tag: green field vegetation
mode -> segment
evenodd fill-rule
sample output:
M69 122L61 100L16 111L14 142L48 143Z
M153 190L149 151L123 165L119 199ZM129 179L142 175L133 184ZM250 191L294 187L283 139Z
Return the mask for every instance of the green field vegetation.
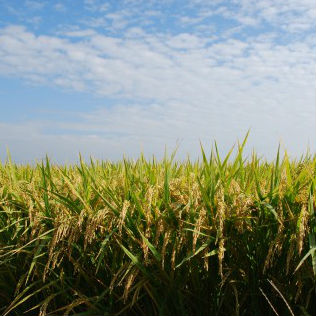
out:
M242 155L245 141L221 160L216 145L209 158L201 148L201 161L176 162L172 155L159 161L141 156L136 162L126 159L118 162L94 161L85 162L81 159L77 165L51 165L48 159L34 166L14 164L10 158L0 165L0 315L235 315L316 315L316 216L315 212L316 158L307 154L296 160L289 160L286 153L269 163L258 158L254 153L247 158Z

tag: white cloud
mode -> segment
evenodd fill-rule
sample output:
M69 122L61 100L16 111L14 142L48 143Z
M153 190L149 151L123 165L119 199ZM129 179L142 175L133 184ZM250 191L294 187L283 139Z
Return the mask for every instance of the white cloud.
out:
M26 0L25 2L25 6L30 9L33 10L39 10L43 9L46 4L44 1L40 1Z
M35 16L31 18L28 18L27 17L26 22L31 24L36 27L38 27L42 22L42 17L39 16Z
M86 9L92 11L97 11L102 13L108 11L110 7L109 3L103 2L99 3L101 2L94 0L84 0L84 4Z
M193 91L199 92L205 97L212 95L221 85L226 86L227 82L235 80L240 84L251 86L255 82L270 84L270 78L283 83L290 83L294 78L302 84L308 84L314 77L313 71L315 46L308 42L282 44L276 44L272 37L263 36L244 41L231 39L214 43L208 39L185 33L174 36L168 35L148 35L142 29L137 30L138 37L117 38L101 35L92 30L81 30L63 33L70 37L85 37L81 40L72 43L69 39L49 36L37 36L18 26L11 26L0 30L0 51L1 61L0 65L2 73L28 78L32 75L50 79L76 80L82 83L84 88L89 91L97 88L97 92L104 95L109 95L108 87L112 85L118 87L119 97L128 98L150 99L155 98L161 101L172 99L188 100L188 95L191 90L191 100L198 98Z
M83 29L85 30L69 31L68 31L60 33L58 34L63 35L69 37L89 37L95 35L97 35L96 34L95 30L91 29Z
M116 158L121 157L123 147L127 154L135 156L143 145L146 152L163 150L165 144L174 147L177 139L183 140L181 147L182 153L197 150L199 142L217 138L226 150L238 137L242 138L248 128L252 128L250 143L260 151L271 156L275 151L280 138L292 153L303 152L308 142L315 143L315 47L312 37L284 44L276 43L274 34L258 36L244 40L228 39L214 42L208 38L186 33L173 36L169 34L148 34L142 29L131 29L124 39L102 35L90 30L81 30L63 35L78 36L74 43L71 39L51 36L37 36L20 26L10 26L0 30L0 74L23 78L30 82L56 86L79 91L86 91L117 100L116 105L109 109L102 108L81 115L81 123L45 122L45 126L54 126L56 131L63 131L58 135L51 135L45 131L44 124L39 122L19 125L4 124L0 126L1 143L15 144L15 151L21 150L18 145L22 143L23 135L31 135L25 144L39 155L56 147L60 159L80 150L88 153ZM35 148L41 141L47 145Z
M67 10L66 6L62 3L58 3L54 5L54 9L57 11L62 12L66 12Z
M302 101L295 94L281 95L277 98L267 95L268 91L255 91L253 88L246 103L239 107L232 107L236 100L231 100L220 107L209 107L206 102L202 106L198 103L192 104L170 101L162 104L154 103L143 105L135 104L131 106L120 105L107 109L101 108L88 114L82 113L80 118L73 122L65 122L53 121L6 124L0 123L0 159L5 157L5 145L9 145L13 157L23 157L23 162L43 157L47 153L51 157L60 162L75 160L79 151L87 158L91 155L95 157L106 159L120 159L124 153L131 158L136 158L142 149L148 157L153 153L159 158L163 155L165 146L171 151L180 143L178 158L185 158L188 152L193 159L199 155L199 139L209 151L210 142L215 139L219 141L220 150L222 154L228 151L232 144L243 138L248 128L252 129L245 153L249 155L253 147L262 155L270 159L274 158L277 147L280 140L291 155L302 154L306 149L309 142L315 150L315 138L311 131L314 131L315 108L309 107L294 109L293 104L298 104ZM287 108L282 107L279 102L292 101ZM253 107L252 101L258 107ZM225 97L233 97L225 94Z
M264 26L265 22L277 29L295 33L304 30L314 30L316 25L316 15L315 0L290 0L286 1L264 0L257 1L249 0L214 1L189 0L188 3L188 7L195 12L197 12L195 17L189 16L181 16L179 21L185 24L196 21L202 22L206 17L210 17L215 15L224 17L225 19L234 20L244 27L253 27Z

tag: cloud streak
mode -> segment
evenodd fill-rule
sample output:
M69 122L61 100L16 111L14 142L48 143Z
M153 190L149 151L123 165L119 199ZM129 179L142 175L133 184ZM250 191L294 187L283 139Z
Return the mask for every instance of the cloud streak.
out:
M229 86L235 96L254 86L264 89L271 88L271 84L294 85L308 88L315 77L313 68L314 62L315 45L308 38L302 43L275 44L273 37L266 36L251 38L247 41L233 39L217 42L189 34L183 33L175 36L165 35L153 35L142 33L140 38L118 38L106 36L88 30L66 33L64 38L49 36L37 36L20 26L11 26L0 30L0 72L4 75L20 77L37 82L43 82L77 90L84 90L106 96L126 99L147 100L154 99L160 101L172 100L198 102L220 96ZM79 37L78 41L72 42L69 37Z

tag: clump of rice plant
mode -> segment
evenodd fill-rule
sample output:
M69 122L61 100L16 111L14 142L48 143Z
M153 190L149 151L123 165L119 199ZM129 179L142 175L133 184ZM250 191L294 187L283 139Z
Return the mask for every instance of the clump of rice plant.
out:
M316 158L307 154L299 160L291 161L286 154L281 158L279 152L273 164L262 161L254 154L246 160L242 154L247 136L234 155L232 150L222 160L216 147L209 158L201 147L201 161L176 162L172 156L159 161L155 159L147 160L142 156L136 161L125 159L119 162L97 161L86 163L81 159L78 165L54 165L47 159L35 166L17 165L10 160L0 165L0 314L6 315L224 315L314 315L316 308L316 215L315 211L316 169Z

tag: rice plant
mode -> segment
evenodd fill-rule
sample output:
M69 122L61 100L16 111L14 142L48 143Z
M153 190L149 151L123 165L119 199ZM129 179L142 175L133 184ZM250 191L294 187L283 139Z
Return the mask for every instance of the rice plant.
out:
M223 315L316 315L316 215L315 210L316 180L316 158L308 154L297 160L290 160L286 153L281 158L279 150L272 164L261 159L254 153L246 159L243 154L247 136L235 151L231 151L222 159L216 146L209 158L201 145L201 161L176 161L172 155L161 160L140 158L135 161L127 159L117 162L91 160L74 165L52 165L48 158L35 166L14 164L10 158L0 165L0 314L5 315Z

